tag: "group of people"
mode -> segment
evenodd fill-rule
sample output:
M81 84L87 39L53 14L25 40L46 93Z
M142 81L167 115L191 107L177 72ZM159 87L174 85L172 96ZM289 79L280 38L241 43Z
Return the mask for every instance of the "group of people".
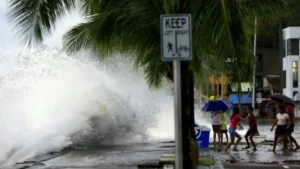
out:
M247 145L244 149L248 149L252 146L254 151L256 151L257 147L254 141L253 142L253 137L258 131L257 123L253 111L254 110L252 106L248 106L246 112L247 110L247 115L244 119L240 114L240 110L237 106L233 108L233 112L230 119L230 125L227 131L227 126L228 116L225 110L221 112L212 113L213 142L216 144L216 138L218 135L218 142L223 144L223 135L226 135L227 145L224 150L224 153L228 153L228 151L233 144L234 146L232 151L238 151L237 147L242 138L240 134L236 131L241 121L246 121L247 119L249 124L249 128L246 133L245 138ZM283 150L287 150L287 149L291 150L296 151L300 149L300 147L295 139L292 135L294 128L295 124L294 113L294 108L290 105L283 103L282 105L278 105L276 118L270 130L273 131L274 127L277 126L275 130L274 141L273 147L272 151L275 151L279 138L283 139ZM230 136L230 142L228 142L228 132ZM238 139L235 141L236 137ZM292 146L295 145L295 148Z

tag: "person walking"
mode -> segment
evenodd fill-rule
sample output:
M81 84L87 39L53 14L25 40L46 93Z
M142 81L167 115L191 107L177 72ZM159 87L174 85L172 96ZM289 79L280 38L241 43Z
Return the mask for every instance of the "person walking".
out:
M223 110L221 116L222 123L221 128L221 143L223 143L223 135L227 136L226 137L226 142L228 145L228 132L227 128L228 122L228 116L225 110Z
M229 145L228 143L225 149L224 148L224 153L228 154L228 149L232 146L230 145L234 145L233 151L238 151L237 146L238 144L241 140L241 136L236 132L237 126L240 121L240 120L244 120L240 115L240 111L238 107L234 107L233 109L233 113L231 117L230 125L229 129L230 139ZM238 140L235 143L235 138L236 136Z
M285 109L285 113L288 114L290 121L290 125L288 129L287 127L286 133L287 131L286 135L287 133L287 138L289 139L290 145L289 149L295 151L299 150L300 149L299 145L296 140L292 135L293 131L294 133L295 121L294 109L291 105L284 103L283 104L283 105ZM293 143L294 143L296 147L294 150L293 147Z
M211 113L212 117L212 119L211 123L212 121L213 135L213 142L215 145L216 141L216 136L218 136L218 141L220 144L221 140L221 127L222 123L221 118L221 112L213 112Z
M290 126L290 122L288 114L287 115L284 111L284 107L283 106L279 106L279 113L277 113L275 122L274 123L271 129L271 133L272 132L274 127L277 125L275 132L274 139L274 143L272 151L276 152L275 151L278 141L279 136L281 136L284 140L284 146L283 150L287 149L287 143L286 145L287 139L287 135L286 128L287 130Z
M248 118L249 128L245 136L246 142L247 142L247 146L243 149L249 149L250 147L249 141L248 139L249 137L253 147L253 151L256 151L257 150L255 142L253 140L253 136L258 132L256 119L253 113L253 107L249 105L246 111L247 111L248 114L247 117L243 120L247 120Z

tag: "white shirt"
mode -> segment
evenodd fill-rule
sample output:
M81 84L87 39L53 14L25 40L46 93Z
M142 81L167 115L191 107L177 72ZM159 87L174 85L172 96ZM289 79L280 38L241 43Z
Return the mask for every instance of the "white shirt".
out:
M286 121L289 117L288 114L284 113L283 114L279 113L278 112L276 117L278 121L278 125L286 125Z
M212 125L221 125L222 124L221 113L212 113Z

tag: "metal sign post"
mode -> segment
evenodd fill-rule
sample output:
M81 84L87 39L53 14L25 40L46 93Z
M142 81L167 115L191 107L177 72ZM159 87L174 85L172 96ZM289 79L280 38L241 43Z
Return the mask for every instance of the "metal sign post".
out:
M183 169L183 151L182 128L182 116L181 110L182 112L181 101L181 73L180 75L181 68L180 61L178 60L174 60L173 62L174 82L174 88L175 92L174 99L174 111L175 126L174 124L175 130L175 151L176 159L175 168L178 169Z
M173 61L174 90L175 94L174 99L174 103L175 131L175 147L176 161L175 165L176 169L183 169L183 152L182 127L183 123L182 123L181 88L181 61L190 61L192 54L191 24L190 15L186 14L179 15L175 14L176 15L161 15L161 45L162 61L168 62Z
M252 96L252 106L255 110L255 103L256 99L255 101L256 95L256 63L257 65L256 61L257 63L256 48L256 42L257 38L256 34L257 24L257 20L255 16L255 28L254 32L255 30L254 39L254 54L255 62L253 70L253 81Z

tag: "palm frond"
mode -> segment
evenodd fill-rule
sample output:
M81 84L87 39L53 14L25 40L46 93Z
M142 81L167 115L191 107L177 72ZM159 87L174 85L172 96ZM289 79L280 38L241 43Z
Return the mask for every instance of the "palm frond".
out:
M170 0L174 6L170 7L171 3L167 3L167 1L131 1L111 1L100 5L101 11L89 18L86 23L78 25L70 30L64 37L64 45L68 52L75 52L82 49L91 49L102 59L111 55L115 52L130 56L135 56L135 62L137 67L142 67L146 76L146 79L151 87L159 87L162 83L163 79L167 76L169 69L166 63L163 63L160 59L160 32L159 21L161 13L171 12L175 12L176 3Z
M213 55L217 57L220 62L226 63L227 58L236 58L237 60L241 60L245 59L248 60L252 58L248 57L253 54L251 50L252 48L247 31L247 25L245 25L245 20L243 15L241 12L241 6L235 1L206 1L195 1L193 7L193 11L199 11L194 17L194 22L198 23L194 26L194 30L197 30L193 37L195 37L198 42L195 42L202 48L198 47L199 53L205 53ZM204 17L206 16L212 16L210 17Z
M108 1L90 0L78 0L78 6L80 7L80 11L83 12L84 15L88 17L93 15L97 13L100 9L100 2L106 2Z
M161 84L160 79L168 74L170 70L170 66L160 61L160 28L159 19L161 14L170 14L179 12L179 1L169 0L162 1L160 0L147 1L131 0L113 0L109 1L105 0L100 1L88 0L87 1L81 0L86 13L90 15L88 22L75 27L66 34L65 39L65 47L70 51L77 51L81 49L92 49L101 58L105 58L115 52L135 57L135 63L137 67L142 67L146 75L147 81L154 86ZM242 72L233 74L234 79L240 79L246 71L251 70L249 75L252 74L252 66L254 62L253 51L253 47L250 39L253 28L254 13L262 13L266 10L275 11L279 4L272 4L272 10L261 0L228 1L224 0L215 1L199 0L190 0L190 7L192 15L193 35L193 59L191 64L191 68L198 79L203 78L203 68L211 72L215 71ZM91 9L90 4L99 3L99 8ZM226 63L227 58L234 58L237 60L232 63ZM212 66L208 68L205 62L209 62ZM276 0L278 3L282 1ZM185 8L189 8L186 4ZM158 74L158 70L162 72Z
M168 68L166 64L164 63L159 59L153 59L152 61L147 63L147 64L143 66L144 72L146 76L145 78L151 89L152 88L159 88L163 83L166 79L166 76L168 72Z
M78 25L77 25L68 31L64 36L63 41L63 45L67 51L67 53L77 52L81 50L90 49L95 49L94 45L95 46L96 45L95 40L95 36L91 36L93 35L91 28L93 23L91 22L85 22L87 23L82 23Z
M75 0L50 0L46 1L38 0L9 0L9 7L10 7L8 16L10 20L14 24L14 27L17 32L22 38L25 43L32 44L42 41L44 37L50 33L55 27L55 23L60 17L64 16L67 12L75 7Z
M288 5L286 1L287 0L242 0L241 3L242 7L246 10L248 11L252 11L253 13L259 17L266 18L272 18L285 15L289 15Z

